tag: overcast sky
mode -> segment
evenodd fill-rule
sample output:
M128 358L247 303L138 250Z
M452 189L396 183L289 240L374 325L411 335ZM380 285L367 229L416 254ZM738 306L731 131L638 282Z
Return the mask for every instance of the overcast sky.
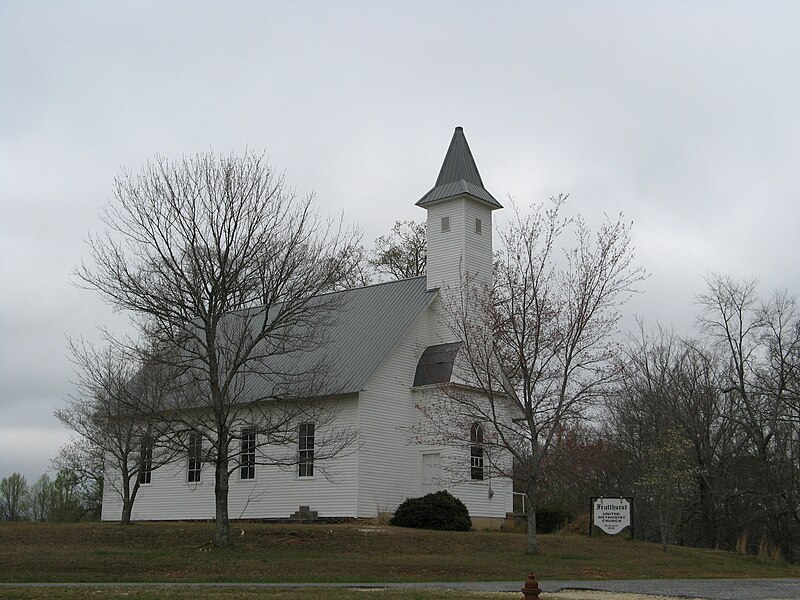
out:
M121 169L136 170L157 152L172 158L212 149L221 153L261 150L299 193L314 192L322 210L359 222L368 245L398 220L425 218L414 204L433 185L455 126L462 125L486 187L501 202L510 194L523 206L562 192L570 194L569 208L595 220L605 213L632 219L639 262L652 274L627 310L688 332L707 273L715 270L739 278L759 277L765 296L780 286L800 292L800 34L800 2L413 2L240 2L37 2L0 0L0 477L21 470L32 482L69 436L51 414L71 391L66 336L94 336L98 325L120 330L125 322L92 293L70 285L70 271L87 256L86 235L101 230L98 215Z

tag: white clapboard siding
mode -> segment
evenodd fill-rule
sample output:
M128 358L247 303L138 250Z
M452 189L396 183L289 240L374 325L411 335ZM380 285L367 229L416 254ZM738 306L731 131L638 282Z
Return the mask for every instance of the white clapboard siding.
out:
M478 482L470 479L470 468L469 431L456 431L456 427L467 424L455 424L451 415L443 414L436 421L441 425L451 425L448 433L438 433L438 428L432 428L427 418L417 409L415 417L416 425L420 430L429 432L428 443L416 445L414 463L414 478L417 483L417 490L414 497L423 495L429 491L423 488L423 456L427 454L439 454L442 466L442 475L441 488L445 489L458 498L466 505L472 517L504 518L513 508L513 485L511 478L498 476L487 477L491 474L488 461L485 465L487 478ZM442 402L431 402L429 398L437 393L436 386L427 386L414 391L414 401L421 406L427 406L429 411L444 411ZM506 473L511 471L511 458L509 454L495 448L496 459ZM486 437L492 435L488 424L484 424ZM493 492L492 497L488 497L490 484ZM441 438L441 443L437 444L436 437ZM452 444L455 439L461 440L456 444Z
M428 207L427 226L428 255L427 264L428 289L438 288L457 287L460 282L460 269L464 245L463 235L464 225L464 200L448 200ZM442 231L442 220L445 216L449 218L449 231Z
M449 491L464 503L472 517L495 518L505 518L513 509L513 492L511 479L506 478L495 478L491 480L492 498L489 497L489 481L475 482L471 481L455 485Z
M266 465L256 465L256 478L251 480L240 480L238 470L231 475L229 486L229 517L233 519L287 518L302 505L317 511L320 517L354 517L356 485L355 471L356 457L354 447L331 460L315 462L315 476L309 478L297 476L297 467L293 465L282 468ZM133 520L177 520L214 519L215 510L213 464L203 464L200 483L187 483L187 463L184 457L176 461L152 470L151 483L140 486L132 514ZM333 427L355 426L358 402L356 395L348 398L337 400L340 410ZM118 520L121 515L122 502L112 486L106 486L104 491L102 520ZM317 430L317 436L322 437L325 431Z
M458 294L463 281L467 281L478 289L483 286L491 286L493 273L492 236L492 211L484 204L476 201L467 196L459 196L429 206L427 222L428 248L427 276L429 289L439 288L440 296L437 302L441 310L449 305L454 294ZM444 317L433 323L431 344L453 341L453 337ZM442 217L449 217L449 231L442 231ZM481 233L476 233L476 219L481 220Z
M486 204L467 199L463 203L465 218L464 241L464 271L473 283L485 286L490 286L493 280L492 223L492 212ZM481 221L481 232L477 234L476 227L476 219Z
M430 334L428 341L430 345L453 341L453 335L444 317L444 309L449 306L449 296L451 292L457 290L461 284L461 271L464 246L463 241L464 215L463 202L459 200L449 200L427 207L427 242L428 246L427 263L427 289L439 288L439 294L432 307L437 317L431 320ZM441 231L441 222L443 217L449 217L449 231Z
M412 462L414 454L410 440L410 428L415 417L411 389L418 359L426 347L429 327L429 311L424 311L373 374L359 397L359 429L363 441L358 460L358 517L373 517L379 512L393 512L397 505L416 491Z

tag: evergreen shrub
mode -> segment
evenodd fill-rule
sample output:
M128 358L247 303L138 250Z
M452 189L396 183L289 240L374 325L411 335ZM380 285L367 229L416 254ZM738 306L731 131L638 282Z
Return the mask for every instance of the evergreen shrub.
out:
M462 501L456 498L446 491L439 491L417 498L410 498L401 503L390 521L390 525L405 527L452 531L468 531L472 525L468 510Z

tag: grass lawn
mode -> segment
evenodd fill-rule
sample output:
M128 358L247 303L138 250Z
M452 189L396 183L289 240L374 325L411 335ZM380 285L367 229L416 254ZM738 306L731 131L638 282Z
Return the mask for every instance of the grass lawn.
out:
M20 600L89 600L93 599L102 600L110 599L157 600L167 599L184 600L306 600L310 598L322 598L326 600L340 600L351 599L355 596L367 600L486 600L491 598L502 600L519 598L519 593L508 594L492 593L468 593L455 591L401 590L366 590L311 588L289 590L239 589L200 588L182 589L120 588L87 589L83 588L18 588L8 589L0 588L0 598ZM547 600L546 594L541 600Z
M83 523L69 524L1 522L0 527L0 582L359 582L495 580L524 581L527 572L533 571L542 579L761 577L800 577L800 567L718 551L672 547L665 554L658 545L609 536L595 537L566 533L540 536L540 554L532 557L524 554L525 539L523 534L495 532L438 532L387 527L299 525L234 524L234 548L222 550L211 547L213 523L138 523L127 527L109 523ZM35 597L71 598L79 596L44 596L39 588ZM261 594L268 598L300 598L292 595L267 595ZM145 589L136 598L152 598ZM381 598L393 598L390 592L381 592ZM249 598L231 593L230 598Z
M466 593L462 591L394 590L366 590L311 588L284 590L199 588L162 590L149 588L107 588L91 590L74 588L4 588L0 588L0 598L11 600L93 600L119 599L134 600L253 600L259 599L272 600L306 600L310 598L330 600L342 600L351 599L355 596L364 600L485 600L489 599L502 600L519 599L520 593ZM542 594L542 600L548 600L548 594Z

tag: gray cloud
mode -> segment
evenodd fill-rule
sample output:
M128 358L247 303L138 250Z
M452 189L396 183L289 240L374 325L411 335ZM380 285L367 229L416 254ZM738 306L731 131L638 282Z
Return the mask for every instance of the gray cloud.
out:
M765 294L782 285L797 293L800 281L795 228L800 219L800 181L796 174L800 148L800 80L797 71L799 6L788 1L763 7L747 3L556 3L335 3L104 3L0 3L0 436L0 477L16 469L37 478L66 436L51 414L71 389L64 336L94 335L98 324L122 330L125 322L89 292L69 286L69 272L86 256L85 233L101 229L97 214L109 197L114 176L124 168L134 170L157 152L171 157L213 149L223 152L262 148L300 194L314 191L322 209L361 223L367 243L388 230L396 219L424 218L414 203L434 182L454 125L463 125L487 187L499 198L511 193L522 206L567 191L571 208L594 220L623 211L633 222L638 256L653 275L628 308L649 320L692 326L693 302L709 269L762 279Z

